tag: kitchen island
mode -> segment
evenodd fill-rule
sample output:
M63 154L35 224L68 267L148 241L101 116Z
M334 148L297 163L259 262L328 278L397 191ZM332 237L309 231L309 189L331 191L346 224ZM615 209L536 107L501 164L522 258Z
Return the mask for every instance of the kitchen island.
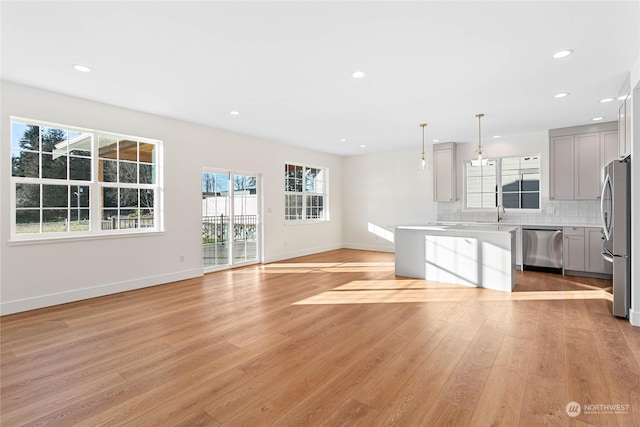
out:
M503 226L477 225L408 225L395 227L395 275L448 283L478 287L508 292L512 291L515 285L516 255L516 227Z

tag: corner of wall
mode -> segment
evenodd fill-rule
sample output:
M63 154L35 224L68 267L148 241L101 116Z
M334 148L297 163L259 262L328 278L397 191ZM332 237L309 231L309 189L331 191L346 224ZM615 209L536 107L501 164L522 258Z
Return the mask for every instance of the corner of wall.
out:
M633 326L640 327L640 311L632 310L630 310L629 315L629 323Z

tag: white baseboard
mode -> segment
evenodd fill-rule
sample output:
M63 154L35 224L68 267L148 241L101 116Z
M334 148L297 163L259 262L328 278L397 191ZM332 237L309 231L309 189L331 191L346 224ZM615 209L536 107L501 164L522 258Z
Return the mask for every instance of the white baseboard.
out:
M274 262L277 262L293 258L315 254L344 248L344 245L330 245L322 247L318 247L296 251L291 251L278 254L264 259L264 263L266 264Z
M630 310L629 313L629 322L634 326L639 326L640 328L640 311Z
M343 247L347 249L351 249L371 251L380 252L394 253L395 251L393 245L374 245L354 243L345 243Z
M203 269L194 269L156 276L152 276L126 281L73 290L52 294L42 295L35 297L3 302L0 303L0 316L68 303L127 291L164 284L176 281L203 276ZM383 252L393 252L393 248L386 246L351 244L338 244L281 253L264 260L264 263L276 262L298 257L316 254L323 252L345 248Z
M199 277L203 275L203 269L193 269L162 275L145 277L128 281L119 282L103 285L51 294L0 303L0 315L5 315L37 309L92 298L148 287L164 284L176 281Z

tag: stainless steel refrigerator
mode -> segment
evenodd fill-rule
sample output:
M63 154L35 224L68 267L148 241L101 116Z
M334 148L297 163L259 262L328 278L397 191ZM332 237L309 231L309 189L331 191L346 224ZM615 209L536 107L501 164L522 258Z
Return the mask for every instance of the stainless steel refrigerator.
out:
M604 183L601 198L601 216L605 241L604 250L601 254L605 260L613 264L613 315L620 317L627 318L629 313L631 290L631 225L630 156L625 159L612 161L604 168Z

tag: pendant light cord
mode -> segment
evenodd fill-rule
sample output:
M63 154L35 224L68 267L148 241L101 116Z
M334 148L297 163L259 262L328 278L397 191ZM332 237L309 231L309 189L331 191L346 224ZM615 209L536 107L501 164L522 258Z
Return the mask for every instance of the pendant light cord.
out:
M478 153L482 153L481 134L481 118L485 115L481 113L476 115L476 116L478 119Z

